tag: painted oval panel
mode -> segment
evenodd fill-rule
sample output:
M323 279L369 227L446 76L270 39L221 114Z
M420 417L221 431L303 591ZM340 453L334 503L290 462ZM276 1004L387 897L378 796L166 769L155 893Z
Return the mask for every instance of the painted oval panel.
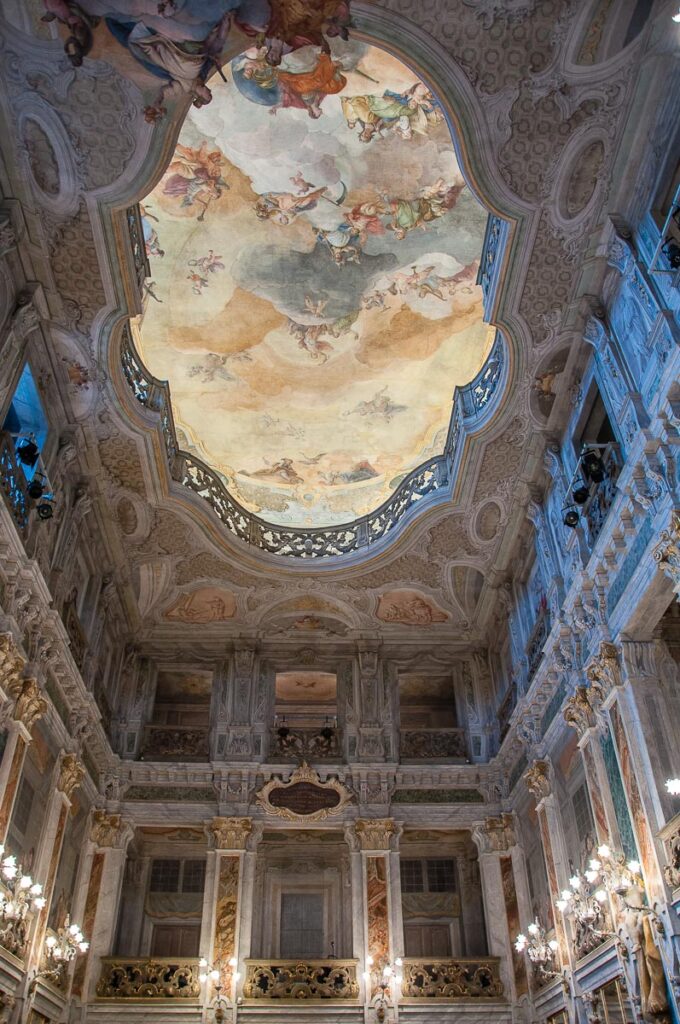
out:
M359 42L334 39L331 55L309 46L285 55L279 67L267 65L264 52L253 47L225 68L226 82L213 78L213 103L189 113L168 171L141 208L153 282L138 342L142 358L154 375L169 380L175 419L187 447L223 475L229 490L249 509L278 524L318 526L348 522L379 507L407 472L444 449L454 387L469 382L481 368L493 337L482 321L482 296L476 280L487 216L462 180L442 106L410 69L386 52Z

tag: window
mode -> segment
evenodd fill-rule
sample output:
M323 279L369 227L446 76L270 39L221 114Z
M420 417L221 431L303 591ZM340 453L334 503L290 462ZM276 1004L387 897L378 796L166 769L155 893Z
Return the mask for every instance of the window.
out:
M430 892L456 892L455 864L452 859L427 860L427 872L428 888Z
M184 867L182 881L182 892L187 893L202 893L204 889L205 873L205 869L206 865L204 860L188 860L184 862Z
M302 893L281 893L281 902L280 953L282 957L308 957L315 958L324 956L327 952L324 948L324 931L323 922L324 898L322 894Z
M587 789L584 782L575 792L572 797L572 804L574 812L579 840L583 841L587 835L593 832L594 826Z
M455 892L457 888L455 862L452 858L445 859L402 859L400 865L402 893L415 893L430 892L437 893Z
M25 834L29 823L35 791L28 779L24 778L20 787L16 802L14 813L14 824L17 830L23 835Z
M400 863L401 881L402 892L411 893L424 891L422 862L418 860L404 860L402 859Z
M152 864L151 878L149 892L177 892L179 888L180 866L180 860L154 860Z
M155 859L152 864L149 892L154 893L202 893L204 888L205 874L205 860L197 859L180 860L176 859Z
M39 450L42 451L48 435L48 422L31 369L27 363L24 367L8 410L2 428L16 438L27 438L32 435ZM39 465L36 461L36 466L21 465L27 479L31 479Z

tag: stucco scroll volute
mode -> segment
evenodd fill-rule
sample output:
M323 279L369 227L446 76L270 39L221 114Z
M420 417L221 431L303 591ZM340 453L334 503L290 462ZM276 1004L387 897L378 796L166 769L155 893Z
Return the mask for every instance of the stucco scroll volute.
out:
M567 700L563 713L566 723L576 730L580 738L587 734L589 729L597 727L599 723L598 712L601 701L601 690L595 686L588 687L578 686L574 694Z
M680 511L675 510L672 515L670 527L662 532L660 541L653 550L653 557L659 568L671 582L677 598L680 601Z

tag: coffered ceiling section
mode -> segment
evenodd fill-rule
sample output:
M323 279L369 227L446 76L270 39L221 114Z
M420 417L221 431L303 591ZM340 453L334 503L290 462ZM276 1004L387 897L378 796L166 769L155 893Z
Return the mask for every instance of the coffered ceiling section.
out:
M468 383L482 367L493 337L482 321L482 295L476 281L487 215L463 182L442 107L406 65L375 46L334 38L330 55L311 45L289 52L278 66L268 64L263 50L249 49L224 69L225 81L212 80L213 102L189 113L168 169L141 209L153 284L138 339L141 357L155 377L168 380L180 443L222 475L229 490L246 508L279 525L318 526L348 522L377 508L415 466L444 450L454 388Z

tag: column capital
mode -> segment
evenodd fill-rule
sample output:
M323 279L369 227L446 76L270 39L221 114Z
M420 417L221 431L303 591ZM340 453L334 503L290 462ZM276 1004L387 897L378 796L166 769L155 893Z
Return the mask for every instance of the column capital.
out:
M579 738L584 737L591 728L596 728L600 722L599 714L602 701L602 693L600 687L595 684L588 687L584 686L577 686L575 692L566 702L563 713L564 721L578 732Z
M528 770L524 773L523 778L529 790L536 799L538 803L552 794L551 765L547 759L538 759L532 763Z
M256 831L253 835L253 822L251 817L215 817L205 824L205 831L208 837L210 847L216 850L245 850L251 836L256 840L260 838Z
M43 696L39 686L35 678L25 678L17 697L13 713L14 720L22 723L29 733L36 721L44 715L48 708L48 702Z
M93 814L90 830L90 839L98 848L125 849L132 838L134 831L130 823L118 813L112 814L98 808Z
M508 852L516 843L513 813L504 813L496 817L489 817L485 821L477 823L472 831L472 838L476 845L480 854Z
M599 687L603 700L615 689L622 684L622 680L619 648L611 642L603 641L600 645L599 651L590 662L586 669L586 676L592 687Z
M26 663L26 659L19 649L12 631L0 632L0 684L9 696L16 698L21 689L23 681L21 676Z
M57 789L70 799L75 789L80 786L85 775L85 769L83 764L74 753L64 753L60 761L57 785Z
M353 825L354 835L362 850L380 852L396 850L402 831L402 825L389 818L382 819L358 819ZM345 835L351 847L351 841L348 837L351 833L352 826L348 826L345 831Z

